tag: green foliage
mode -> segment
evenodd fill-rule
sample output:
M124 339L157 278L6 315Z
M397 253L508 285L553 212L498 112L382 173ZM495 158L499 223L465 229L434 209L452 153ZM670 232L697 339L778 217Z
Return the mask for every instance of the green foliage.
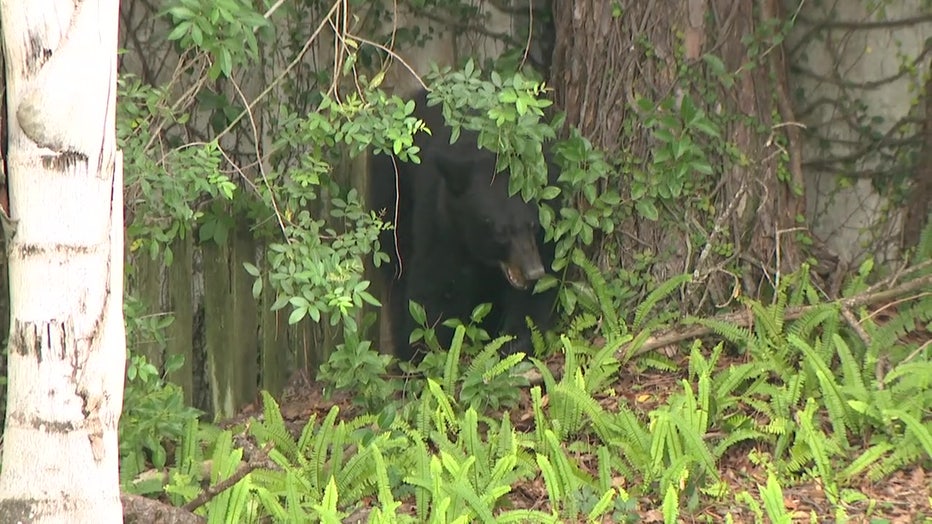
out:
M269 27L268 21L259 13L254 10L252 3L239 0L179 0L165 10L172 20L174 28L166 39L170 41L177 41L182 49L197 49L210 55L211 63L208 75L211 80L216 80L219 76L230 77L234 67L239 67L259 58L258 43L255 33L257 29Z
M373 522L483 522L634 521L643 510L636 501L647 496L671 523L693 514L701 497L730 497L763 520L786 523L792 514L784 505L783 487L815 478L842 520L846 518L846 506L864 497L846 486L866 476L879 480L904 465L926 460L932 448L929 417L932 385L928 352L907 337L897 338L884 354L892 358L879 378L869 346L847 329L836 304L816 304L798 318L787 318L787 304L812 294L796 288L812 285L803 274L785 276L771 304L745 300L754 321L751 328L697 319L725 340L708 349L701 339L690 344L687 364L673 390L646 413L615 394L619 346L636 342L634 334L615 337L612 344L596 347L581 337L560 336L564 364L558 379L543 362L535 361L544 385L530 388L530 419L520 431L500 406L515 404L498 397L506 389L519 390L515 381L482 398L478 376L494 391L496 380L513 380L521 365L497 357L500 339L487 344L471 339L470 325L456 324L451 351L433 356L420 390L399 410L386 402L379 413L341 420L335 407L321 420L313 415L298 435L292 432L271 396L264 394L262 418L248 423L249 432L274 466L255 469L222 499L217 497L205 511L209 518L244 518L282 522L328 521L344 518L362 505L373 506ZM219 432L208 438L187 424L165 489L177 504L193 499L200 491L199 478L215 484L233 472L242 459L228 444L229 433ZM719 471L722 458L746 453L751 464L766 470L766 484L730 495ZM540 482L547 500L536 511L510 509L509 497L515 485ZM678 288L685 280L679 276L657 287L659 295ZM193 466L205 457L213 457L210 475ZM460 356L479 351L471 367L461 368ZM870 336L884 329L867 319L861 324ZM744 352L743 361L735 363L730 346ZM487 313L487 308L477 308L476 319ZM624 478L626 490L616 484Z
M233 199L237 187L219 168L222 158L221 152L216 142L186 146L178 145L156 156L153 149L159 140L161 128L183 124L190 116L171 109L168 90L146 85L132 75L123 75L118 80L118 95L121 102L117 108L117 138L119 147L124 151L125 184L127 188L126 205L130 206L132 219L127 225L127 234L130 239L128 247L132 253L143 249L154 259L161 254L166 264L172 263L173 254L170 246L175 239L186 238L194 228L197 222L206 218L207 203L214 199L229 201ZM225 241L230 224L214 217L210 237L219 242Z
M421 326L412 336L430 348L403 408L392 402L398 383L385 378L389 358L375 354L363 335L372 320L361 308L377 304L363 275L364 261L385 262L376 238L386 218L365 210L359 194L338 173L355 154L392 152L402 161L419 162L415 133L427 132L410 103L380 92L381 73L368 77L355 69L373 55L348 36L342 71L319 71L315 83L273 86L294 92L296 101L281 102L255 175L231 170L220 138L247 113L243 102L222 93L222 83L256 61L256 40L269 36L273 27L249 4L237 1L175 0L164 10L174 27L169 38L196 60L207 59L207 82L192 95L216 136L189 143L186 125L199 116L189 102L172 99L179 85L151 87L128 75L120 79L119 139L126 156L131 249L172 261L171 242L195 232L199 241L224 244L242 216L268 249L245 270L254 277L257 298L269 285L276 297L274 310L289 308L289 323L310 321L337 326L333 352L321 372L333 385L355 391L357 402L373 413L342 421L336 408L294 434L272 398L264 394L263 418L248 422L249 433L274 465L256 469L200 511L213 521L336 522L365 505L373 522L637 521L645 499L669 522L690 518L700 496L727 497L718 462L753 445L751 463L767 468L766 486L732 495L761 520L787 521L781 487L815 479L839 509L853 496L845 488L861 478L880 480L906 465L927 462L932 449L930 349L910 337L932 324L932 302L923 292L898 306L897 314L881 324L867 309L854 308L860 330L851 329L839 303L824 303L806 268L775 283L771 300L741 299L752 323L687 318L712 332L688 346L688 367L668 355L644 354L636 364L678 374L674 387L645 410L615 390L624 365L654 332L677 319L692 272L659 283L644 276L670 254L624 245L621 228L653 221L682 233L692 244L711 244L724 272L741 272L731 264L736 247L715 238L717 173L751 163L725 136L734 119L759 132L761 121L707 110L713 92L700 83L667 96L640 95L622 132L636 137L635 125L649 128L649 145L641 152L622 146L608 159L575 129L553 144L563 119L549 116L546 88L532 73L482 73L474 63L430 74L430 103L439 105L455 130L477 130L481 145L497 154L498 168L512 171L511 192L556 204L541 207L540 219L557 248L556 272L538 283L538 290L561 285L560 304L570 318L562 336L552 337L533 329L535 357L547 356L552 345L565 357L561 374L535 360L544 384L529 391L533 419L515 427L507 410L519 405L527 364L498 356L505 338L493 340L478 326L490 310L481 305L463 322L449 321L456 334L450 348L440 348L422 309L412 303L411 312ZM234 473L244 460L231 433L199 425L158 371L140 357L132 357L121 433L124 485L150 465L166 467L168 482L130 485L137 493L164 491L173 503L183 504ZM508 503L514 485L539 481L547 493L538 510L513 510ZM762 24L747 44L757 59L786 33L777 22ZM735 77L719 58L707 53L701 60L713 81L731 89ZM167 319L137 315L129 331L158 341ZM465 19L476 10L462 1L415 1L416 9L446 9ZM875 278L869 260L845 288L846 297L869 287ZM321 86L351 73L356 91L348 95ZM928 257L932 227L921 238L916 255ZM677 73L685 86L700 67L684 67ZM556 185L547 178L548 161L561 168ZM399 30L399 41L421 41L425 36ZM809 307L798 319L789 314L797 305ZM617 1L612 17L625 16Z
M385 378L390 357L373 350L371 342L360 338L360 331L345 329L343 340L320 367L320 377L342 390L352 390L354 394L354 401L372 410L378 410L390 397L396 386ZM366 317L370 325L376 318L370 312Z
M672 97L661 100L659 104L652 100L641 98L637 99L637 107L645 118L643 124L650 129L656 144L652 150L652 162L648 171L634 171L631 183L631 196L640 215L650 220L659 220L658 204L675 201L685 194L694 192L704 176L713 176L713 168L698 138L711 139L721 139L721 129L697 104L690 95L679 99Z
M339 145L360 154L369 146L396 151L402 157L418 158L412 135L424 125L408 116L400 128L389 124L394 116L410 115L414 106L395 97L389 99L378 93L372 93L367 104L361 97L349 96L340 104L325 95L316 111L304 117L283 112L279 121L283 130L274 149L286 151L305 150L294 169L267 174L268 189L259 189L264 200L275 205L285 242L269 242L267 254L267 281L278 295L271 309L278 310L290 305L289 324L308 318L315 322L328 318L331 326L341 323L351 332L358 331L357 314L364 304L378 305L378 301L368 292L369 282L363 278L364 258L373 252L382 223L372 212L366 211L356 189L343 188L333 174L334 165L339 161ZM320 198L321 194L328 194L327 216L315 216L306 206ZM253 288L257 297L266 281L258 267L248 265L247 270L261 282ZM384 254L376 253L372 260L377 266L387 259Z
M170 461L168 446L180 438L186 424L200 415L199 411L186 405L181 387L166 381L161 373L141 355L131 355L127 371L127 380L124 393L124 408L119 427L121 466L121 480L125 483L150 467L163 468ZM181 365L181 359L172 359L164 365L166 374L177 370Z
M458 392L460 401L475 409L496 409L514 406L518 400L520 388L527 385L527 380L520 373L529 367L523 361L525 354L519 353L502 357L500 351L504 344L510 340L511 336L504 336L488 342L490 336L478 325L491 310L490 304L482 304L473 309L469 324L464 324L455 318L444 322L455 330L449 351L440 346L432 328L427 326L423 310L419 305L412 303L411 308L414 318L423 324L412 335L413 340L426 340L430 349L428 353L414 371L429 377L441 377L445 391ZM464 371L460 369L463 354L470 357L470 363Z
M127 296L124 304L129 352L122 410L119 426L120 477L125 489L130 489L137 493L143 493L150 489L160 489L161 485L157 483L153 486L134 486L130 484L136 476L152 467L163 468L171 462L170 449L182 436L187 425L198 418L201 413L185 404L183 392L179 386L165 380L165 376L179 369L184 362L177 355L165 361L162 372L137 350L145 342L164 348L165 337L164 330L172 321L172 317L165 315L143 315L143 304L133 297Z

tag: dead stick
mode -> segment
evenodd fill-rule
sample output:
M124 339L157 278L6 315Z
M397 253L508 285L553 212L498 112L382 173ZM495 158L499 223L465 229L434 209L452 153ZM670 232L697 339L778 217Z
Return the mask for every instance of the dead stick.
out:
M711 334L712 330L705 326L693 325L670 328L655 336L648 337L640 346L635 348L632 344L626 344L616 354L621 358L635 356L685 340L691 339ZM883 291L867 292L836 301L842 309L854 308L891 299L898 296L918 290L926 286L932 286L932 273ZM728 323L743 327L751 326L753 319L748 311L740 311L711 317L712 320ZM790 320L798 318L819 306L799 306L785 309L784 318Z
M268 454L272 447L271 441L251 460L247 463L241 466L229 477L207 488L202 493L181 508L187 511L192 512L209 501L220 493L233 486L248 474L263 464Z

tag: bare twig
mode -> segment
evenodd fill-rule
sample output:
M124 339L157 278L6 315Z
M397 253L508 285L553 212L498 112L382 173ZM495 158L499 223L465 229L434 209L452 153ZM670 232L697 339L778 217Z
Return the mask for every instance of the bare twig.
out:
M214 485L210 486L202 493L197 497L183 506L182 507L185 511L192 512L212 499L219 494L233 486L248 474L265 463L268 454L272 447L271 441L254 457L245 464L239 467L233 475Z

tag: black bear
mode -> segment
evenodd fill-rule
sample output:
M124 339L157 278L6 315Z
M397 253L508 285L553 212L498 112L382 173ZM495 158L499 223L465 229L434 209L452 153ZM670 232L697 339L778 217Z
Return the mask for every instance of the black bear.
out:
M383 314L388 313L396 356L400 359L418 361L422 355L408 341L415 326L407 304L412 300L422 305L440 343L448 348L453 331L441 325L442 320L453 318L467 319L474 307L482 303L492 303L492 310L482 325L493 337L508 333L517 337L504 348L504 353L529 352L531 345L526 316L542 329L549 327L556 290L533 294L534 281L545 275L554 260L553 245L545 243L536 203L527 203L518 195L508 196L508 173L495 173L495 156L491 151L478 149L477 134L463 130L456 143L450 144L451 130L445 124L440 105L427 107L427 93L423 91L414 97L416 107L414 115L425 122L432 134L418 133L415 142L420 148L421 164L404 163L388 155L374 155L370 161L369 205L396 227L380 235L381 248L391 260L381 268L389 300L383 302Z

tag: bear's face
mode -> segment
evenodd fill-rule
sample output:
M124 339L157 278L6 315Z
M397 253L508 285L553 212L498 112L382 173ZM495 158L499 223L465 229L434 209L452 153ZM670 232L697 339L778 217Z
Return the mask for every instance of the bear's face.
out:
M473 152L469 160L439 158L437 165L445 186L444 204L450 220L471 256L487 266L499 267L509 284L516 289L527 289L531 282L544 276L545 272L541 259L538 243L540 228L537 204L524 202L518 195L508 196L508 175L494 172L494 156Z

